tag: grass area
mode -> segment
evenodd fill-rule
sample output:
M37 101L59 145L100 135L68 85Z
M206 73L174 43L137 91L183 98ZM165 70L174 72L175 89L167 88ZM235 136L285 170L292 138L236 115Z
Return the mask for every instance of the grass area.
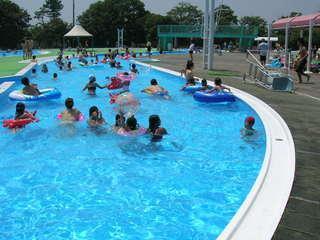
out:
M239 77L240 75L240 73L239 72L224 70L215 70L211 71L208 71L208 75L210 76L217 77L222 77L235 76Z
M19 61L23 61L22 56L14 56L10 57L0 57L0 77L14 75L18 72L23 68L29 64L25 63L19 63ZM49 51L49 53L47 54L40 55L37 57L45 57L56 56L59 51L58 49L46 49L43 51ZM99 54L108 52L108 48L94 48L94 51ZM140 52L144 52L147 50L144 48L137 48L132 50L138 53ZM65 51L65 54L68 55L75 53L74 51ZM88 49L89 51L92 49Z
M20 56L16 57L16 56L14 57L1 57L0 60L0 77L3 76L15 75L17 72L29 64L25 63L17 63L22 60Z

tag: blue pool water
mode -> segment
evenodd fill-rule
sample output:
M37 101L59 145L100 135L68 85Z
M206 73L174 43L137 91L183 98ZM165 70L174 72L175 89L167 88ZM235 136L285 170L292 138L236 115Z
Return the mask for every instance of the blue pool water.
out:
M0 58L3 57L19 56L23 56L23 51L21 50L14 50L10 51L0 51ZM40 55L42 54L40 50L33 50L32 53L34 55Z
M262 164L265 152L265 134L263 124L255 112L246 104L239 100L233 104L212 105L196 103L191 96L179 91L184 82L181 78L139 66L140 75L132 82L131 91L141 102L140 111L135 115L141 126L147 127L149 114L159 114L163 125L169 133L160 143L151 143L149 137L129 138L117 136L109 128L114 122L115 112L110 104L107 90L97 90L97 96L93 97L81 91L87 80L89 74L95 74L100 84L105 84L105 76L113 76L117 71L105 66L82 68L74 61L75 69L70 72L60 72L52 62L48 64L49 74L38 73L37 77L30 79L41 88L56 87L62 92L62 98L52 102L27 103L28 110L38 110L39 123L31 124L16 134L5 128L0 128L0 146L2 150L0 161L0 239L44 239L171 239L214 239L220 234L239 208L254 183ZM73 97L77 108L87 116L89 107L96 105L101 109L105 118L109 124L103 131L91 131L84 120L72 126L62 126L56 118L57 114L64 109L64 99L68 97ZM169 90L172 97L170 101L154 98L143 94L139 91L147 86L151 78L156 78L160 84ZM242 139L240 133L244 118L250 115L256 116L257 121L255 127L259 133L254 139ZM0 117L4 118L14 114L15 103L1 96ZM57 81L51 80L54 71L60 75ZM129 63L123 61L126 70ZM16 85L15 89L20 89L21 85Z

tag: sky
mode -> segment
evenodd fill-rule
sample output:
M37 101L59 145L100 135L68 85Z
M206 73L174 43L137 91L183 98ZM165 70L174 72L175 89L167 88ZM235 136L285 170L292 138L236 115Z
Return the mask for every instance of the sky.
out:
M232 8L238 16L260 16L264 18L268 21L271 21L277 19L281 16L286 15L293 11L301 12L305 14L317 12L320 12L320 0L223 0L224 3ZM171 8L178 4L182 0L141 0L145 3L146 9L152 12L165 15ZM12 0L16 3L29 12L29 14L33 16L34 11L38 9L43 4L44 0ZM62 0L64 7L62 13L62 17L65 21L72 22L72 0ZM76 4L76 15L79 15L88 8L90 4L98 1L96 0L75 0ZM198 6L202 9L204 9L204 0L186 0L184 1ZM223 1L221 0L216 0L216 4L218 5Z

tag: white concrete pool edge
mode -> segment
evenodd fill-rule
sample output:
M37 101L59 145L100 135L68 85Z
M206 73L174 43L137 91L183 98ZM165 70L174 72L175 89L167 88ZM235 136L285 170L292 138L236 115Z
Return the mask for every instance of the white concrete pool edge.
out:
M269 106L261 100L243 91L231 87L233 93L252 107L258 114L264 124L266 133L266 152L263 164L259 174L254 184L242 205L226 227L217 239L220 240L256 240L271 239L278 225L287 203L294 179L295 165L295 149L293 139L290 131L287 125L280 115ZM178 76L181 76L178 72L144 63L136 62L141 65Z

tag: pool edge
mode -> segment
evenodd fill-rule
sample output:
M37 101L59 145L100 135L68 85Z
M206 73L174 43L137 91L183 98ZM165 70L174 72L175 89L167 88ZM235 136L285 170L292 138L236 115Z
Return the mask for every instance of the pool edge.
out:
M264 160L258 176L254 184L246 198L236 213L226 227L216 240L237 240L250 239L254 240L271 239L279 223L289 198L294 179L295 167L295 149L293 139L290 130L285 122L279 114L262 100L236 88L230 87L235 95L245 102L255 110L261 119L264 125L266 134L266 152ZM178 72L144 63L135 61L137 64L145 66L177 76L181 76Z

